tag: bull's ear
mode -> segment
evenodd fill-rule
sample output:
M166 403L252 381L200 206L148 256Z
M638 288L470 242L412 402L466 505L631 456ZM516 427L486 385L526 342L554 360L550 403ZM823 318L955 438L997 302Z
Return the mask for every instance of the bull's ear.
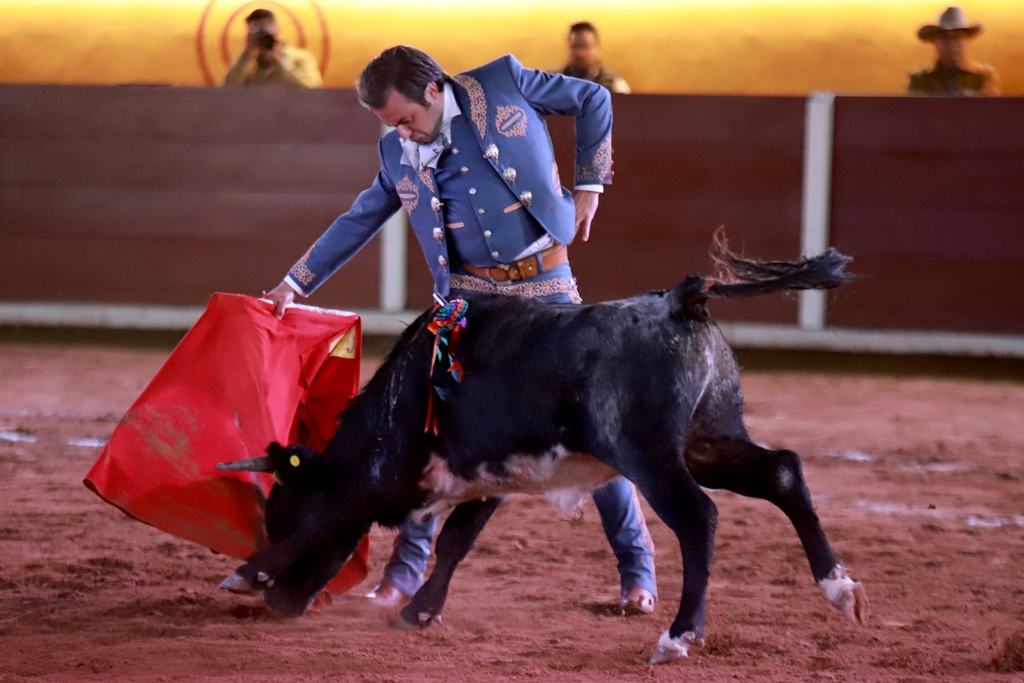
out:
M279 443L273 440L268 446L266 450L267 455L273 458L276 457L280 457L283 455L287 458L287 449Z
M267 454L274 465L274 472L279 473L290 468L289 461L293 455L290 451L290 447L286 447L275 441L269 444L266 450Z

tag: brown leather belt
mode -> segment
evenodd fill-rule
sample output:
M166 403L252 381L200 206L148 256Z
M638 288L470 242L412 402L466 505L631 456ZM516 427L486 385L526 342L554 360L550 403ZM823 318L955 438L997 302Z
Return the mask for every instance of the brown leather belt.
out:
M557 244L538 253L508 264L499 264L493 267L478 267L462 264L461 268L474 275L495 281L514 281L526 279L548 271L568 261L567 245Z

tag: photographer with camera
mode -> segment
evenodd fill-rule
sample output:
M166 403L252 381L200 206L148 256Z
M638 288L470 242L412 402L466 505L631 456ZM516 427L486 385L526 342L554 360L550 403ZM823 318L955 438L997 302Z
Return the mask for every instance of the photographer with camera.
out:
M315 58L306 50L286 44L280 37L277 22L272 12L265 9L256 9L246 19L248 34L245 49L227 73L223 85L270 85L315 88L322 86L322 79Z

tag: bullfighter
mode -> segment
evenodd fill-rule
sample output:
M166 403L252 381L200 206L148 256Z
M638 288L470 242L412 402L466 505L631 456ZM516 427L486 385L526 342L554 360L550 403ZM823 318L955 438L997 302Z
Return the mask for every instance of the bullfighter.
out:
M268 295L279 318L297 294L307 297L361 249L399 208L404 208L431 272L437 297L475 291L539 298L545 302L577 303L581 301L568 259L567 248L578 232L587 241L602 189L612 178L612 113L609 92L596 83L526 68L511 54L451 77L430 56L410 46L395 46L384 51L369 63L358 79L359 99L385 124L395 128L378 142L381 169L370 187L360 194L349 211L337 219ZM593 494L606 535L618 560L622 609L631 615L653 612L657 597L652 544L634 487L621 475ZM380 605L393 605L414 594L422 584L437 519L419 525L408 519L400 528L394 551L373 597ZM563 188L543 115L573 115L576 131L575 190Z

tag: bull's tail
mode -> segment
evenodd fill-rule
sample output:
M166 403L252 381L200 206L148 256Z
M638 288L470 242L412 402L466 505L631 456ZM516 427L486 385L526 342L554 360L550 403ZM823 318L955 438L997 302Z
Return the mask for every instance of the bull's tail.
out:
M782 291L814 289L831 289L839 286L853 278L843 268L854 259L831 248L816 256L802 258L795 261L761 261L743 258L730 250L722 228L715 232L711 255L717 267L715 278L691 276L672 290L680 308L690 315L699 314L708 298L738 298L756 296Z

